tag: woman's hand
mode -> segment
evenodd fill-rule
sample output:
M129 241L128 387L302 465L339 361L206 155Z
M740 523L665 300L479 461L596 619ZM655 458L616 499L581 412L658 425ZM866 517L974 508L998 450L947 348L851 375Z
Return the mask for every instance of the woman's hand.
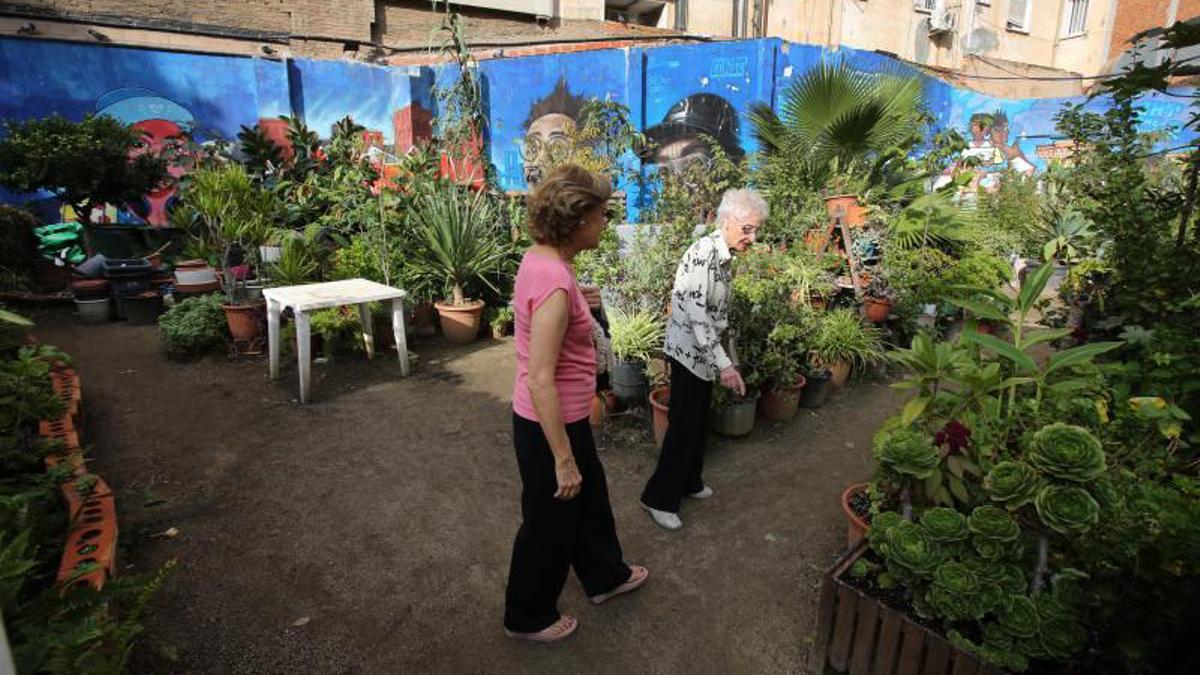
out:
M745 396L746 390L745 384L739 372L735 366L729 366L720 372L720 381L722 385L736 393L739 396Z
M581 490L582 478L573 457L569 457L563 460L556 460L555 469L558 488L554 497L567 502L577 496Z
M598 309L602 306L601 292L599 286L589 285L581 285L580 289L590 309Z

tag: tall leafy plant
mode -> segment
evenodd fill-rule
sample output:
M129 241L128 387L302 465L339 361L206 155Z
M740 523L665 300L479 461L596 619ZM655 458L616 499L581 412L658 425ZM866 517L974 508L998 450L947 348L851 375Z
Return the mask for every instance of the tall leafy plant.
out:
M450 291L450 298L454 305L467 304L467 288L475 282L497 292L496 278L505 274L510 260L510 252L504 238L506 234L497 227L499 220L492 202L482 193L448 189L436 194L423 196L415 200L409 211L409 218L415 239L413 257L421 272Z

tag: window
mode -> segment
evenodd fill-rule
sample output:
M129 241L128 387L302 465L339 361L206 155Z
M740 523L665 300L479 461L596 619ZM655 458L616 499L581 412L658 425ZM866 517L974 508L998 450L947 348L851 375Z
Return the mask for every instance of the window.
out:
M1033 0L1009 0L1009 10L1007 22L1007 29L1025 33L1029 32L1030 17L1031 5Z
M936 8L937 0L913 0L914 9L919 12L931 12Z
M1088 0L1065 0L1064 7L1065 16L1064 19L1064 37L1070 37L1084 34L1086 31L1088 4Z

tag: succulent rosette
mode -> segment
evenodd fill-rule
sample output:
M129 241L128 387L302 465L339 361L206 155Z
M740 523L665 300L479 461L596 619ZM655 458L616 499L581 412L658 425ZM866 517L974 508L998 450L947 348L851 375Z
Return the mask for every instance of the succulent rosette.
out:
M896 474L923 480L933 474L939 463L938 451L931 438L926 434L911 430L901 430L889 435L881 444L878 455L879 462L885 468Z
M1008 509L1015 510L1033 502L1042 484L1038 471L1027 463L1016 461L1003 461L994 466L984 478L983 488L992 500L1003 503Z
M971 534L967 526L966 518L956 510L948 507L936 507L928 510L921 516L920 524L934 541L941 543L948 543L965 541Z
M984 505L974 508L967 518L967 526L977 540L990 541L1005 543L1016 541L1020 534L1020 529L1018 525L1008 512L997 507Z
M928 604L939 616L950 621L962 621L981 618L986 611L979 594L983 585L977 575L965 564L955 561L948 561L943 563L935 570L932 583L926 597Z
M902 521L890 527L880 539L877 549L885 558L889 564L889 568L905 575L921 577L929 577L944 559L944 552L922 527L910 521Z
M1039 517L1046 526L1062 534L1068 534L1085 532L1098 522L1100 508L1095 499L1084 488L1052 485L1044 488L1035 499L1035 505Z
M1004 631L1013 637L1025 639L1034 637L1039 631L1040 621L1035 603L1028 597L1023 595L1017 595L1009 598L1008 607L1000 614L999 624Z
M1099 440L1089 431L1079 426L1062 423L1055 423L1043 427L1033 435L1028 459L1037 470L1056 479L1075 482L1086 482L1095 479L1107 470L1105 454Z

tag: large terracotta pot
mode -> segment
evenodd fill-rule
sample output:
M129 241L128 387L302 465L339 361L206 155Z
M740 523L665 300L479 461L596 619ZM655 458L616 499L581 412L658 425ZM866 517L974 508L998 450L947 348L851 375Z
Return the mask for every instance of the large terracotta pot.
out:
M462 305L456 305L440 302L434 305L438 312L443 333L450 342L458 344L468 344L475 341L479 335L481 316L485 303L480 300L470 300Z
M836 388L840 388L845 385L849 377L851 370L851 363L844 361L837 361L827 366L830 372L830 383Z
M842 494L840 502L847 519L847 537L848 543L851 547L864 537L869 526L854 510L849 503L856 494L866 493L868 489L868 483L857 483L847 487Z
M871 321L875 323L881 323L887 320L891 312L892 304L891 300L886 298L866 297L864 300L864 306L866 317Z
M834 218L839 209L844 209L844 222L849 227L861 227L866 222L866 209L860 203L857 195L834 195L825 198L827 213L830 218Z
M798 380L793 386L781 388L775 388L768 391L760 398L758 411L760 416L769 421L776 422L788 421L794 417L798 410L801 392L807 382L803 376L798 376Z
M434 323L434 316L435 312L434 305L427 301L420 301L414 306L413 315L414 333L419 336L428 337L436 334L436 327Z
M656 447L661 450L666 431L669 425L669 420L670 386L660 386L650 392L649 401L653 411L653 425Z
M238 341L254 339L261 334L260 325L264 307L263 303L250 305L222 305L230 332L233 339Z

